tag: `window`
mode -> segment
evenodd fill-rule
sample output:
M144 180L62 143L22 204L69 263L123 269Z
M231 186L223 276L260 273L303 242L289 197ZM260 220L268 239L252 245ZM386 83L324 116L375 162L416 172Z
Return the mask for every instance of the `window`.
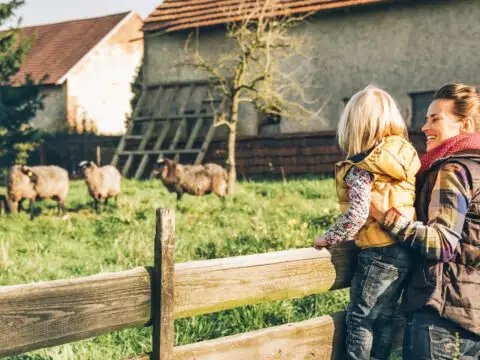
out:
M421 129L425 122L425 117L429 106L433 99L434 91L425 91L423 92L409 93L411 100L412 117L411 118L411 129Z

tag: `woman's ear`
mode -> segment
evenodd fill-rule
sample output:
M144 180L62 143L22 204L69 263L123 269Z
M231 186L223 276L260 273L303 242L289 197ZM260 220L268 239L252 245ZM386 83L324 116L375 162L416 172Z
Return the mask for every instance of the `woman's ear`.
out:
M461 132L464 133L471 133L475 132L475 125L474 121L472 117L468 116L469 117L465 117L461 124Z

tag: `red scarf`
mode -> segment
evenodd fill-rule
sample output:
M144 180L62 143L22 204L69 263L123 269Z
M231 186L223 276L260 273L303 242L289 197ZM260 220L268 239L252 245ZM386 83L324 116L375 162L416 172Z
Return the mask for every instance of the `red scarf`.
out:
M465 150L480 150L480 133L474 132L476 133L463 133L453 137L446 140L440 145L432 150L426 153L421 159L421 167L418 173L419 174L426 170L430 168L436 160L448 157L449 156L454 153Z

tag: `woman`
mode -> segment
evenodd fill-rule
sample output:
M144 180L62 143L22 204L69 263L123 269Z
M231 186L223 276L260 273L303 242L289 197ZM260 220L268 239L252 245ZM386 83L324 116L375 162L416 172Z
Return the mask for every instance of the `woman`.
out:
M475 88L461 84L447 84L437 91L427 113L426 122L422 129L427 138L427 152L421 160L422 166L417 176L415 207L418 221L413 221L394 208L388 208L383 197L372 194L371 214L396 241L410 249L418 258L413 260L413 267L410 279L404 292L403 306L408 319L404 337L403 358L408 360L443 359L480 359L480 134L475 132L480 126L480 98Z

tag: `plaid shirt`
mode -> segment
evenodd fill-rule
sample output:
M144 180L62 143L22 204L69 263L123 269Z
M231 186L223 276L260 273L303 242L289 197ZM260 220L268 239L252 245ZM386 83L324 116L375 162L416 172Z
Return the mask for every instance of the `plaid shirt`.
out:
M447 164L439 170L431 196L428 212L428 221L426 225L419 221L414 221L404 216L394 208L390 209L386 214L383 225L392 235L394 239L405 244L414 250L421 253L425 259L446 262L453 258L457 244L460 240L467 210L471 199L470 187L467 175L467 171L464 167L454 164Z

